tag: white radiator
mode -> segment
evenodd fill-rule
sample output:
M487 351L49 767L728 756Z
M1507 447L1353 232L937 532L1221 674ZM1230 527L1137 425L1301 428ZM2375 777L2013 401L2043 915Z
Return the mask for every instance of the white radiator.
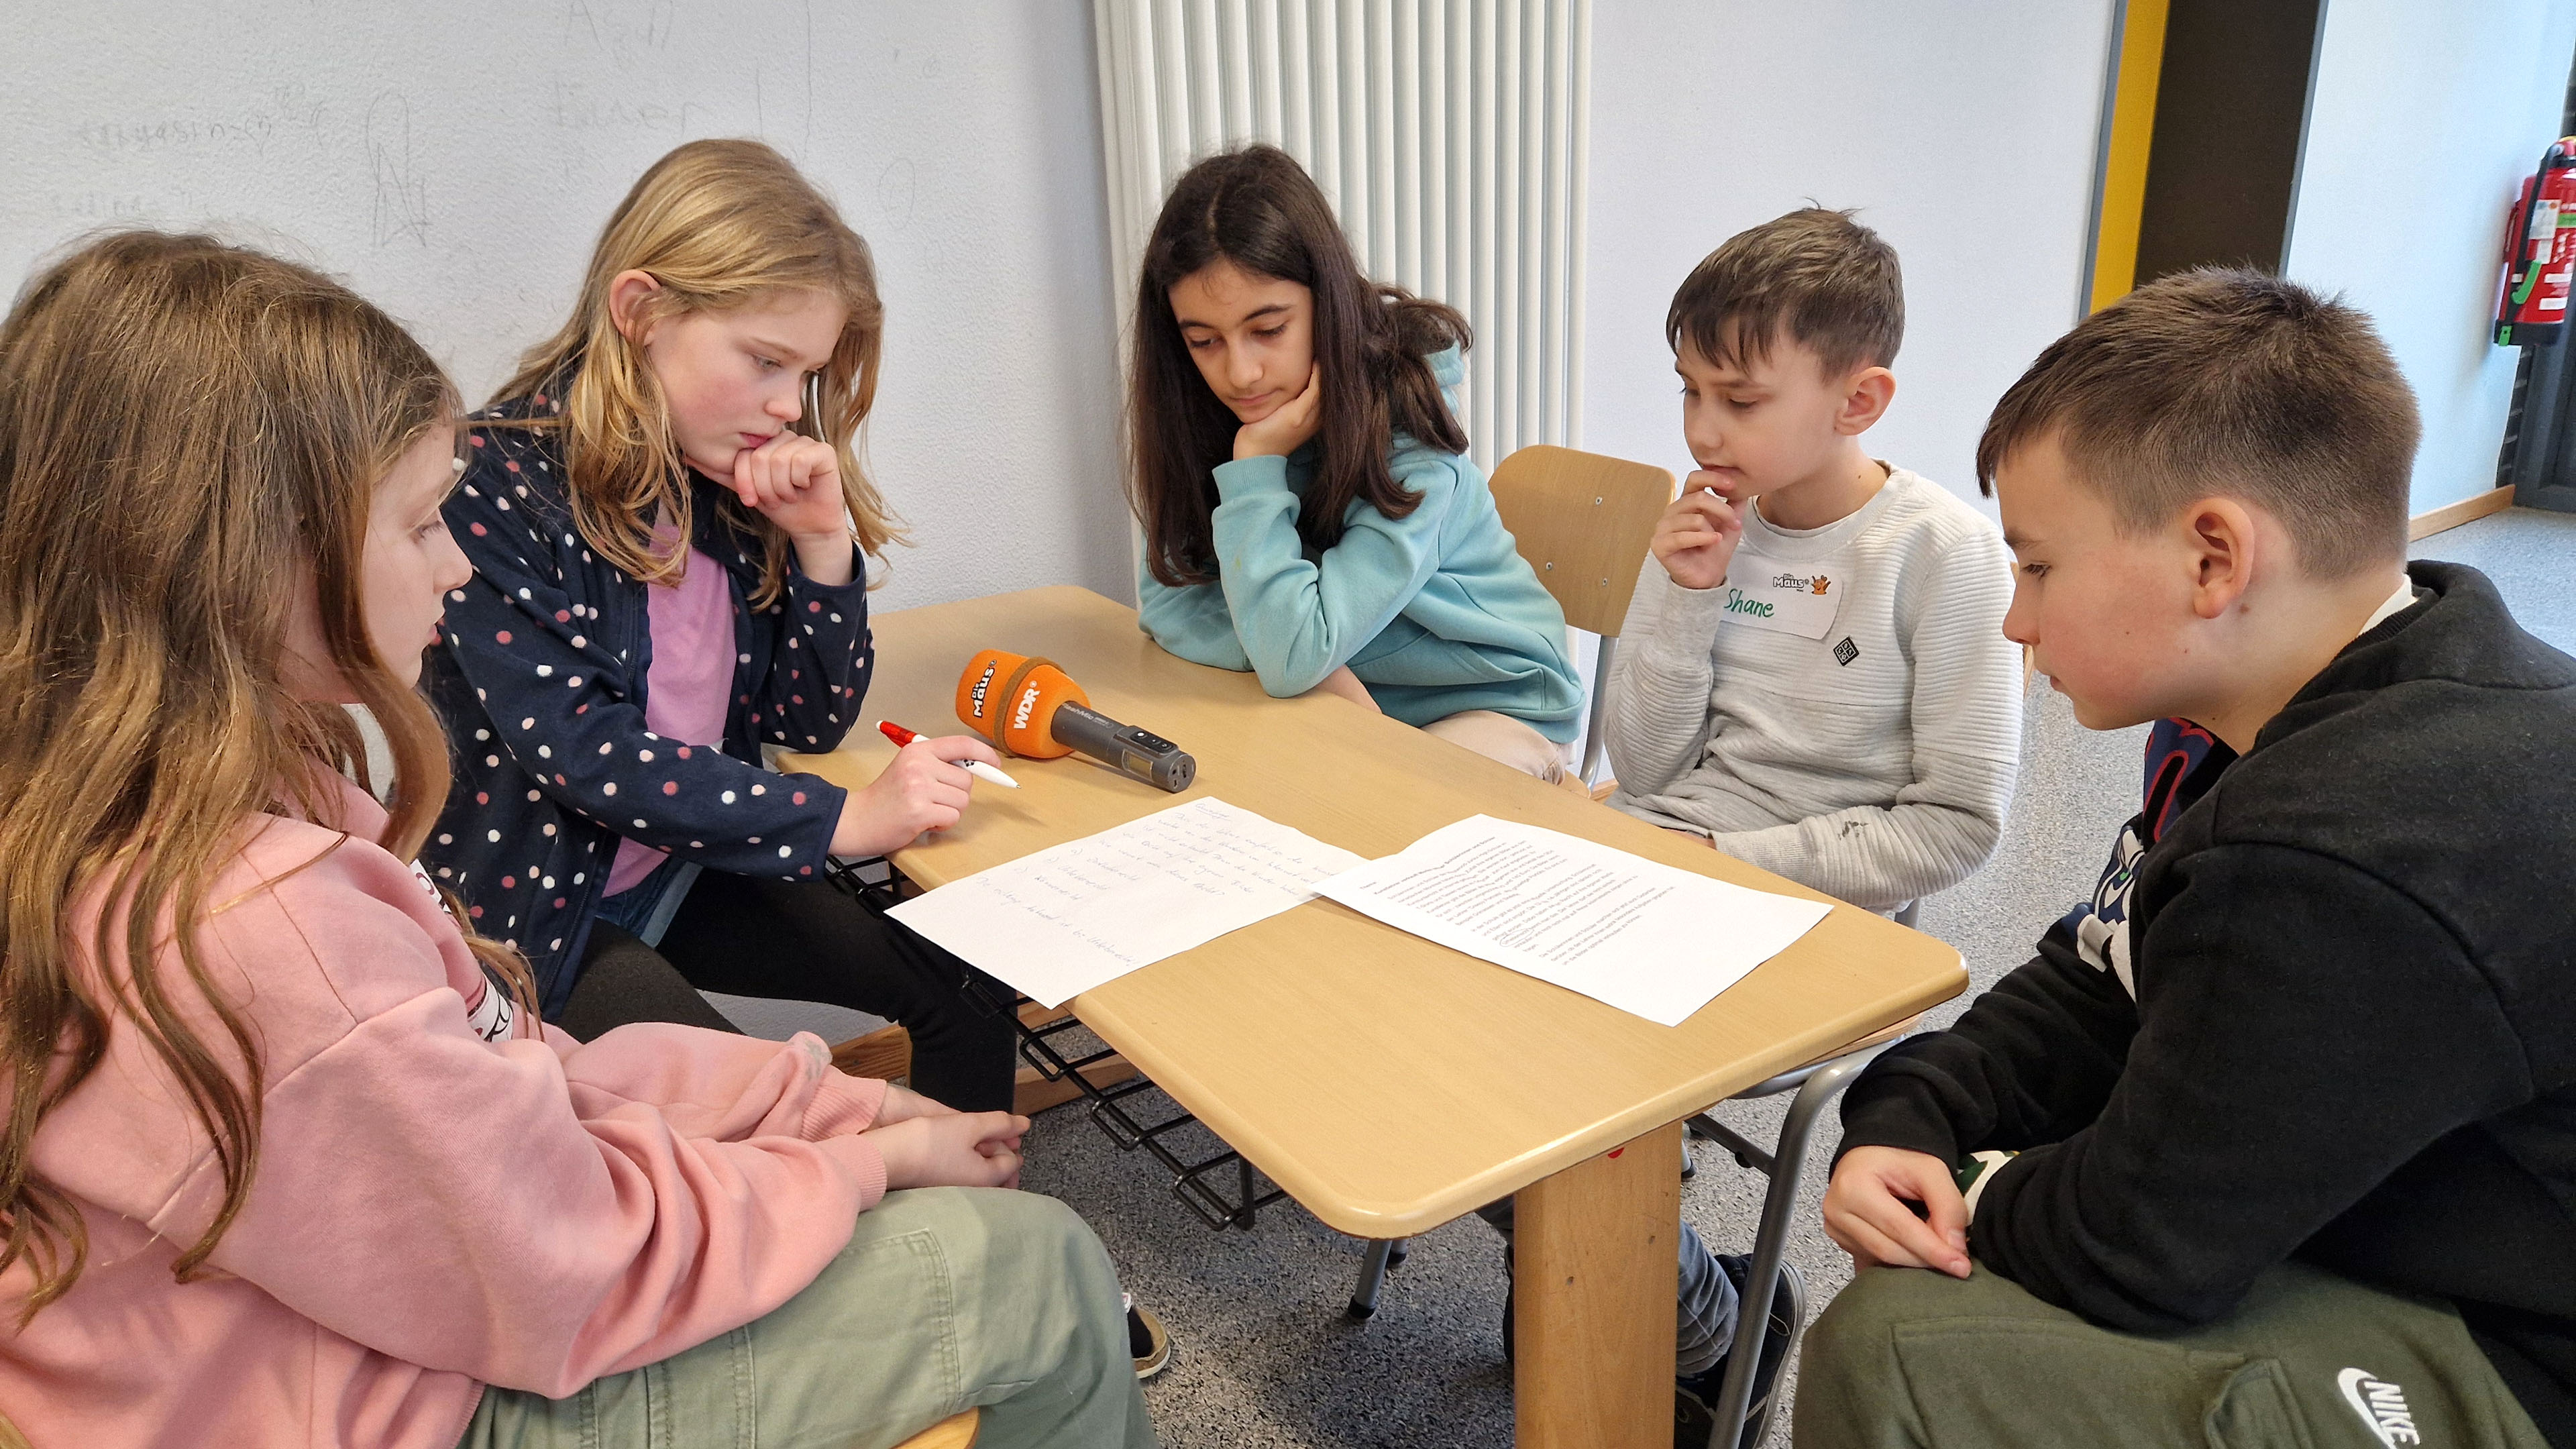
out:
M1590 0L1093 0L1113 249L1124 324L1142 250L1167 188L1196 157L1254 139L1278 144L1306 166L1334 206L1367 274L1459 308L1474 327L1463 418L1483 467L1528 443L1579 443Z

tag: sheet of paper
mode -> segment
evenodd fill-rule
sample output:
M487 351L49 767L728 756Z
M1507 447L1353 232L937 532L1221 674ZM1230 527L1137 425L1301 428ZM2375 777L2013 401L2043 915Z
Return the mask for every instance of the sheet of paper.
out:
M1139 968L1313 899L1317 882L1362 863L1362 857L1215 798L1204 797L964 878L896 906L888 913L922 935L1049 1007Z
M1365 863L1319 884L1318 893L1401 929L1668 1026L1677 1025L1757 966L1788 947L1830 912L1828 904L1748 889L1555 831L1478 815L1426 835L1398 854Z

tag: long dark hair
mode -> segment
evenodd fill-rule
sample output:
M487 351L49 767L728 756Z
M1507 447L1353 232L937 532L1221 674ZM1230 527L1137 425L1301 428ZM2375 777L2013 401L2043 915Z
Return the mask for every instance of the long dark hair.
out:
M1390 518L1406 517L1420 501L1390 473L1388 454L1395 431L1454 454L1468 450L1467 434L1447 406L1426 355L1471 344L1470 326L1456 309L1365 278L1324 195L1293 157L1269 145L1253 145L1205 158L1176 181L1148 242L1139 279L1128 423L1131 443L1130 502L1145 531L1147 566L1167 587L1209 582L1217 578L1210 519L1218 498L1212 470L1230 458L1239 420L1201 377L1172 312L1169 289L1220 259L1252 275L1297 282L1313 292L1313 351L1321 376L1320 468L1299 512L1300 536L1318 551L1339 542L1348 505L1359 498Z

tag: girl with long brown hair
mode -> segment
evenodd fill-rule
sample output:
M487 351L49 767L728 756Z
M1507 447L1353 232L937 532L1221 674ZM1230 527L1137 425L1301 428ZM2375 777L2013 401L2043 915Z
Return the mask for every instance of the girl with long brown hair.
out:
M1256 144L1201 160L1176 182L1147 244L1136 302L1129 411L1131 503L1145 533L1140 624L1166 650L1201 663L1255 674L1276 697L1327 689L1544 778L1557 779L1582 706L1563 616L1505 530L1446 393L1462 380L1468 325L1453 309L1365 278L1321 190L1285 152Z
M315 272L204 239L135 231L99 239L38 275L0 326L0 1023L9 1107L0 1152L1 1411L32 1443L102 1449L181 1443L387 1447L645 1441L729 1446L748 1425L766 1442L891 1442L969 1404L986 1404L986 1443L1149 1444L1110 1269L1088 1230L1054 1201L991 1188L1015 1178L1023 1118L949 1112L905 1090L834 1073L818 1038L773 1043L676 1026L637 1026L585 1047L538 1021L517 954L466 933L411 857L448 785L438 726L413 687L447 599L469 576L440 514L458 467L453 391L425 351L383 314ZM347 704L366 704L392 744L384 805L341 773L361 756Z
M626 1021L661 1020L732 1029L696 990L836 1003L903 1023L911 1032L914 1087L960 1109L1008 1109L1015 1081L1010 993L825 880L830 856L881 855L960 818L972 781L960 762L997 757L972 736L917 741L864 790L764 769L763 747L829 752L859 720L871 668L865 566L897 533L853 446L876 390L884 314L867 245L794 167L759 141L684 144L648 169L606 224L567 322L528 354L468 435L469 469L447 513L479 576L453 597L431 687L456 743L460 779L424 853L487 930L532 960L546 1018L587 1039Z

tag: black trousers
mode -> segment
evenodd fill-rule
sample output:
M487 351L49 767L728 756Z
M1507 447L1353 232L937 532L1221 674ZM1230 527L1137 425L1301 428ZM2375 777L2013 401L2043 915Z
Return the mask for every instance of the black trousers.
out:
M912 1040L911 1087L960 1111L1010 1110L1015 1076L1015 1034L1007 987L968 988L972 967L831 884L769 880L708 871L699 874L656 949L603 919L594 922L580 975L557 1024L585 1042L619 1025L653 1020L738 1031L698 993L700 989L741 996L817 1001L879 1015L906 1026Z

